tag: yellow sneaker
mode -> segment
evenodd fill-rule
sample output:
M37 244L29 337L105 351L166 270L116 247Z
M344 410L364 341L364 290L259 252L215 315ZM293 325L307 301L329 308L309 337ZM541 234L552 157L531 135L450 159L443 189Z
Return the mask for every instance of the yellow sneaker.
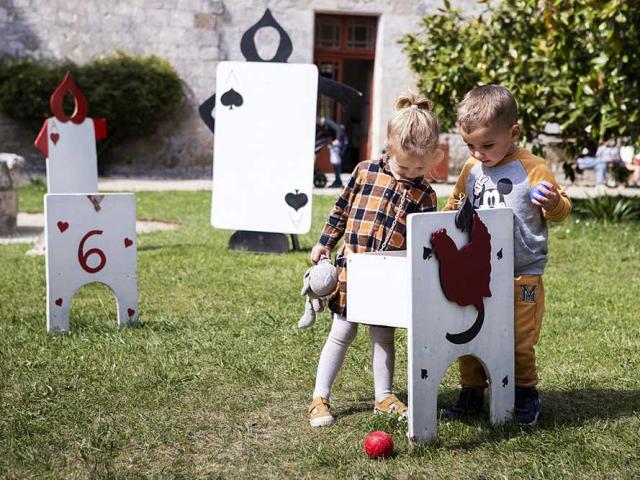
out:
M315 397L309 407L309 417L310 425L313 427L327 426L335 423L335 419L331 413L330 408L329 400L323 397Z
M407 416L407 406L394 395L396 394L391 394L380 402L375 402L374 409L374 413L381 413L393 415L397 415L403 418Z

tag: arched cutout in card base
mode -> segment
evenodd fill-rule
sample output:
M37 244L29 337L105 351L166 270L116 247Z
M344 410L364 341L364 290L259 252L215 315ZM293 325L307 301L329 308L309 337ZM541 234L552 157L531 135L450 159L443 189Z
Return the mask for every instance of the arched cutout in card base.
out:
M51 333L60 334L67 334L70 330L70 312L73 299L78 292L87 285L94 284L100 284L106 286L113 296L116 304L117 322L119 327L136 325L138 320L138 308L137 299L132 296L131 286L121 283L115 286L101 281L87 283L79 286L70 292L62 292L58 291L47 298L47 309L49 313L47 320L47 331Z

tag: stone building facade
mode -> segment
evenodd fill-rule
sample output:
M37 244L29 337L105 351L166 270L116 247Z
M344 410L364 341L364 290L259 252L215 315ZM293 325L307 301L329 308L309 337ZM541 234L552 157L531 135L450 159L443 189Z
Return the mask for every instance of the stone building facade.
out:
M174 66L185 83L186 99L176 114L162 124L153 135L117 147L113 154L116 161L111 173L152 173L186 176L206 175L211 169L213 137L198 116L197 107L214 92L217 62L225 60L245 60L239 47L242 34L260 19L267 7L290 36L294 47L289 63L314 63L317 44L314 29L319 15L375 18L376 31L371 92L368 153L375 155L383 147L386 122L392 111L392 101L399 93L415 87L415 81L398 41L404 34L417 28L421 17L443 5L439 0L161 0L0 0L0 56L66 59L82 64L94 57L120 50L131 54L156 55L166 59ZM36 132L26 132L0 113L0 150L22 154L34 165L44 163L32 146ZM274 29L264 28L256 36L259 53L267 59L274 54L279 37ZM453 3L472 11L480 7L475 0L459 0Z

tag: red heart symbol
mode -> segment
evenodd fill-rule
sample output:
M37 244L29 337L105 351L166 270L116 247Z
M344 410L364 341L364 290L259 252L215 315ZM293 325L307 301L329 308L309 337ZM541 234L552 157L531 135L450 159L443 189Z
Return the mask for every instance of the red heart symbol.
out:
M130 318L131 317L135 314L135 309L129 308L128 308L127 312Z
M60 135L57 133L51 133L50 136L51 139L54 144L55 145L56 145L59 139Z
M58 306L62 306L63 301L62 298L59 298L55 300L55 304Z
M128 238L125 238L124 241L125 248L126 248L130 247L133 243L133 241Z
M68 229L70 223L66 222L59 221L58 220L57 225L61 233Z

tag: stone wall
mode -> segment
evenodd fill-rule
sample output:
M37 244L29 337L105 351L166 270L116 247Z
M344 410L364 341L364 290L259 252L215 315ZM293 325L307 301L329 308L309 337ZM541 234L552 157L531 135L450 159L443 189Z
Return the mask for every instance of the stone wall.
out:
M112 149L115 165L110 173L148 173L200 176L210 173L213 137L198 117L197 106L214 92L216 65L221 60L244 60L240 50L240 39L243 33L260 18L267 7L292 38L294 50L289 62L313 62L314 13L365 14L379 16L379 30L374 77L373 126L373 152L378 152L384 141L384 126L391 112L393 97L416 85L397 40L405 33L415 29L423 15L441 6L441 1L409 0L236 0L232 1L210 0L0 0L0 54L22 57L66 59L82 64L96 56L122 50L131 54L156 55L169 60L184 81L187 97L177 113L161 125L155 134ZM37 132L25 132L0 114L0 151L11 151L26 156L28 169L45 164L31 144ZM258 34L259 52L266 58L272 56L279 38L273 29L261 29ZM458 0L458 4L477 7L476 0Z

